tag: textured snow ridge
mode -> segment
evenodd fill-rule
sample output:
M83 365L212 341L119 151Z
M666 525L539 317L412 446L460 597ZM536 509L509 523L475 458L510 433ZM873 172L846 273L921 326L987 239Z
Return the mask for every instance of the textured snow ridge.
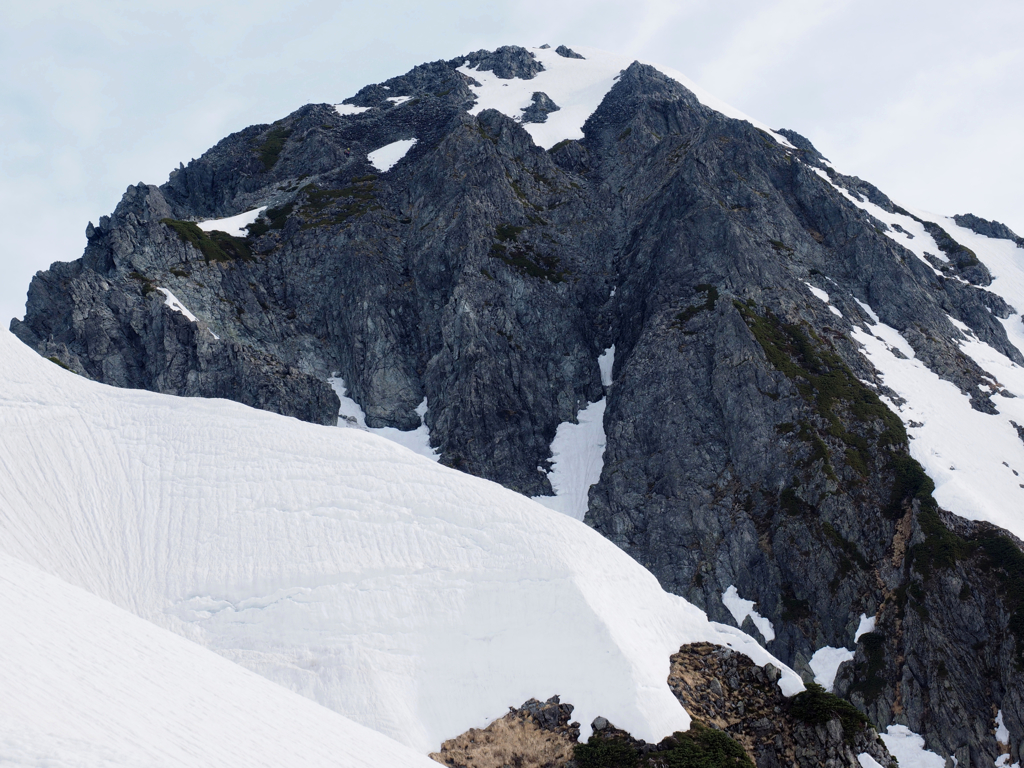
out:
M523 110L532 104L532 93L543 92L553 100L560 110L548 114L545 122L523 124L536 144L546 149L565 139L583 139L582 126L613 86L620 73L631 65L635 60L596 49L573 46L585 59L560 57L553 49L528 48L545 68L531 79L500 79L492 72L473 69L464 64L459 71L479 82L480 86L469 86L478 99L470 113L475 115L486 109L494 109L514 119L521 119ZM785 138L707 93L679 72L653 63L641 62L649 64L690 90L702 104L729 117L744 120L769 133L780 143L788 147L792 146Z
M247 233L245 228L256 221L259 216L268 206L264 206L259 208L230 217L197 222L200 229L207 232L217 230L236 237L246 237Z
M423 755L289 691L213 653L13 558L0 554L0 651L4 659L3 683L0 687L0 765L31 766L220 766L224 767L391 766L437 767Z
M401 160L416 143L417 139L412 139L398 140L373 151L368 154L368 160L374 168L380 172L385 172L389 170Z
M471 727L480 727L530 697L564 696L583 724L600 714L648 741L688 727L689 718L668 688L669 656L685 643L703 640L732 646L762 664L775 660L742 631L709 622L703 611L662 590L652 575L589 527L489 482L451 470L366 431L316 426L225 401L180 398L98 385L51 365L5 332L0 339L0 554L8 554L197 643L423 753ZM786 668L779 685L788 696L803 688L796 674Z

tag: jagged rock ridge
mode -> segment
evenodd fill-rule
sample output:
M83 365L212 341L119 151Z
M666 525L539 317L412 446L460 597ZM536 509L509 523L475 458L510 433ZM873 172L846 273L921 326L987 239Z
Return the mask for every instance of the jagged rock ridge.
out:
M1000 749L991 735L991 706L1003 709L1014 745L1024 739L1022 684L1015 665L1021 651L1021 598L1012 587L1020 549L1002 533L968 534L953 557L937 556L961 522L936 511L921 469L909 458L907 432L877 396L893 396L849 335L854 324L879 319L900 332L923 363L963 392L979 412L995 412L987 373L959 349L960 324L1013 362L1024 363L1001 322L1016 310L987 287L992 274L940 226L913 217L868 183L837 173L805 138L781 131L789 146L749 123L724 116L652 66L627 65L582 128L583 137L540 149L522 123L492 109L470 116L476 83L465 67L529 81L545 70L537 52L508 47L432 63L360 91L343 106L309 105L272 125L254 126L228 137L160 186L132 186L112 216L91 227L85 256L34 278L25 319L11 329L42 354L96 380L178 394L225 397L319 423L332 423L338 404L325 379L339 372L372 426L417 427L423 397L433 440L445 463L534 496L552 492L545 469L556 427L605 394L596 359L614 343L616 363L605 416L607 443L602 481L592 488L587 521L653 571L665 586L730 622L719 596L732 584L776 627L769 649L789 663L803 667L817 647L851 645L860 614L879 615L879 640L864 635L840 682L880 726L900 720L925 735L931 748L988 766ZM268 209L229 254L184 236L183 222L231 215L261 206ZM924 225L939 251L921 259L890 237L892 229L852 200ZM376 148L413 137L418 141L395 168L378 175L366 156ZM157 287L168 289L201 320L195 324L169 309ZM965 226L1001 237L1016 237L973 216ZM808 284L833 294L829 306L808 292Z

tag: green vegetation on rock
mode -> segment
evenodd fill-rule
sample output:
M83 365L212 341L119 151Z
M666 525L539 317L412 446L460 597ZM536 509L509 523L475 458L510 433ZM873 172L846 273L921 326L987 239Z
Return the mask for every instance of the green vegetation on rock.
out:
M662 741L655 750L643 753L627 735L621 734L610 737L598 734L591 736L587 743L575 745L574 760L579 768L654 768L660 766L671 768L754 768L754 764L741 745L726 732L708 727L694 720L688 732L677 732Z
M264 167L265 171L270 171L276 164L288 138L292 135L292 130L286 128L280 127L274 129L267 133L264 140L257 149L258 155Z
M250 250L244 239L235 237L223 232L217 231L205 232L193 222L182 221L165 218L160 221L175 232L182 241L191 245L202 253L205 261L228 262L236 260L248 260L252 258Z
M841 721L845 737L848 743L852 743L855 735L871 724L866 716L858 710L849 702L826 691L821 685L812 682L807 684L807 689L793 697L791 704L791 712L797 718L811 725L824 725L837 716Z

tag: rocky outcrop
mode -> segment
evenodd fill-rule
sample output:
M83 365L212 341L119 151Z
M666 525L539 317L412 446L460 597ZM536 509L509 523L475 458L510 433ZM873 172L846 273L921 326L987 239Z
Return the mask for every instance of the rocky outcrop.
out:
M474 728L455 738L444 742L438 752L429 754L435 761L454 768L503 768L507 766L535 766L539 768L561 768L571 763L574 746L579 736L579 723L570 722L573 705L561 704L557 695L542 703L532 698L518 708L510 708L509 713L481 729Z
M690 715L701 722L725 731L742 744L758 768L773 768L780 766L860 768L859 754L867 754L881 766L891 766L894 762L874 729L850 704L815 687L788 700L778 689L779 670L770 665L758 668L749 658L730 649L705 643L684 646L673 656L669 684Z
M785 131L790 147L751 125L711 111L681 84L638 62L625 69L583 128L584 138L541 150L519 122L490 109L472 117L474 70L531 80L543 67L528 50L507 48L423 65L402 76L364 88L342 108L310 104L272 125L254 126L228 137L157 187L132 186L112 216L91 227L84 257L39 274L31 285L26 316L11 328L39 352L99 381L178 394L225 397L319 423L333 423L338 404L325 379L338 372L373 426L418 427L424 397L431 436L445 463L530 495L549 494L550 446L559 424L606 395L604 471L591 492L587 522L649 568L665 587L704 607L715 621L734 622L720 598L731 584L775 625L769 650L801 671L820 646L852 646L860 615L878 615L884 642L861 638L857 661L841 671L840 683L880 727L898 720L925 734L930 747L948 755L965 747L982 766L998 753L989 710L1019 708L1024 684L1007 662L1024 647L1020 602L1010 577L1019 547L999 532L1006 559L933 506L901 424L878 397L894 397L849 336L855 324L869 326L868 309L903 335L924 365L960 389L978 411L993 412L991 380L959 347L958 323L1020 365L1024 360L999 322L1016 311L986 288L988 273L940 226L933 231L940 273L886 235L887 228L850 198L900 212L877 187L834 171L806 139ZM268 207L244 238L203 240L187 223ZM367 154L397 140L418 140L397 166L380 174ZM950 536L965 538L963 558L925 557ZM614 384L605 391L596 358L615 344ZM166 305L160 287L170 291L198 318L195 324ZM1024 724L1007 718L1012 744L1024 742ZM964 660L938 667L954 643ZM808 284L832 294L831 309L809 291Z

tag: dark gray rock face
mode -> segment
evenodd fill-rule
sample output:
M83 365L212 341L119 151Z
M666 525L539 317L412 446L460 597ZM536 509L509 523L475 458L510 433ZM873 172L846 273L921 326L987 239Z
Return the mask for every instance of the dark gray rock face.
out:
M955 319L1020 365L1024 360L998 321L1017 311L983 287L992 279L947 232L933 233L949 260L950 274L936 272L885 234L885 227L834 188L894 212L895 205L873 185L835 172L803 137L784 131L795 150L750 125L709 110L680 84L639 63L626 69L583 128L584 138L541 150L518 122L491 110L471 117L472 78L456 70L466 62L502 77L532 78L541 65L524 49L507 48L429 64L361 91L348 102L366 111L343 115L329 105L308 105L276 123L234 133L158 187L131 186L114 214L92 227L84 257L35 276L24 321L11 327L27 344L98 381L177 394L225 397L319 423L333 423L338 404L325 379L338 372L373 426L417 427L417 404L428 398L427 424L445 463L530 495L552 492L544 468L557 427L606 394L604 470L591 492L586 521L650 569L665 587L704 607L715 620L733 623L720 598L731 584L776 626L769 650L802 671L816 648L851 646L860 614L879 615L883 641L861 638L857 660L842 670L842 686L879 726L905 722L944 755L967 749L974 764L990 766L999 749L991 733L992 707L1002 708L1014 745L1024 740L1020 713L1024 684L1015 663L1024 647L1024 597L1014 585L1020 547L1003 533L979 532L936 510L901 423L878 399L885 386L848 334L867 319L861 301L905 337L923 363L967 394L978 411L994 411L985 371L959 350ZM243 240L203 239L182 222L232 215L260 206L269 208ZM376 172L366 155L388 143L416 137L411 152L386 173ZM614 385L603 388L596 358L615 344ZM168 289L200 319L196 324L167 307L159 288ZM829 291L840 318L808 291L805 282Z
M555 50L556 53L561 56L566 58L581 59L581 60L586 58L571 49L563 45L559 45Z
M461 63L482 71L492 71L499 79L532 79L536 74L544 69L542 64L527 50L517 46L504 46L493 51L479 50L453 62L457 64Z
M1017 235L1005 225L999 222L984 219L969 213L961 215L957 215L953 217L957 224L984 236L1010 240L1016 243L1018 247L1024 248L1024 239Z
M556 104L544 92L535 92L532 96L532 101L531 105L523 110L522 118L522 122L529 123L541 123L546 122L548 114L557 111L561 108Z

